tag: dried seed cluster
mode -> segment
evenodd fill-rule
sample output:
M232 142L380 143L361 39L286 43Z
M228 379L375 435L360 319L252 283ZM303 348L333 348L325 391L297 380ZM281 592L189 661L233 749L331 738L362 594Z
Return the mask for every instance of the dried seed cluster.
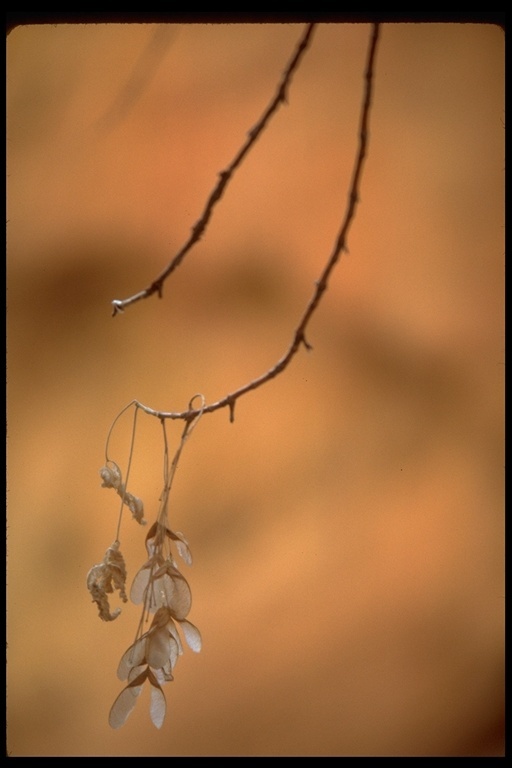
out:
M187 581L180 571L170 545L189 566L193 563L188 543L182 533L172 531L166 522L170 482L166 482L156 522L150 527L145 542L148 558L134 578L130 592L130 599L134 604L143 606L142 615L135 641L122 656L117 672L119 678L128 683L115 701L110 711L109 722L114 729L124 724L133 709L146 681L151 685L150 718L158 729L165 720L166 702L162 686L173 679L173 671L179 657L183 652L183 645L178 630L179 626L187 645L195 652L201 651L201 636L199 630L186 619L191 607L191 591ZM105 621L113 621L120 613L120 607L111 612L108 596L118 589L121 600L127 603L126 587L127 571L120 549L120 543L117 539L107 550L102 561L91 568L87 577L87 585L93 600L97 604L100 618ZM110 461L100 471L103 487L114 488L139 524L145 524L143 502L126 490L118 465ZM143 633L142 626L154 614L149 629Z

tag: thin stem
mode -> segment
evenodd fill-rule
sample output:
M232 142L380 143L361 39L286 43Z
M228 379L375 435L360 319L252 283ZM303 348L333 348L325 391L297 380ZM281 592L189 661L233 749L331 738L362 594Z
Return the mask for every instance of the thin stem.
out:
M111 436L115 426L117 422L124 412L129 409L132 405L136 405L136 401L133 400L125 406L118 414L114 420L111 425L106 439L105 450L105 454L106 464L110 461L108 453L108 449Z
M146 288L131 297L121 300L116 299L112 301L113 310L112 317L121 312L128 306L155 293L161 298L164 282L169 276L180 264L188 252L203 236L212 214L215 206L221 198L232 176L263 131L272 116L277 110L280 104L286 102L287 94L287 89L293 74L308 46L312 36L315 24L309 24L306 29L284 73L274 96L269 105L255 126L248 131L248 138L228 167L219 173L219 180L210 195L200 218L192 228L192 233L185 244L159 276Z
M123 508L125 501L125 494L128 483L133 454L136 429L136 424L138 412L138 408L136 406L134 413L132 431L129 456L126 473L126 479L123 488L123 493L121 499L121 503L116 534L116 540L119 540L123 512ZM121 411L122 414L126 409L126 408Z
M164 434L166 463L165 476L165 485L163 498L167 501L179 460L185 444L199 420L204 411L205 401L203 395L196 395L189 401L189 413L195 414L189 419L187 419L181 436L180 443L170 465L168 459L168 452L167 437L165 427L165 418L161 418ZM201 398L201 407L197 410L192 408L193 402L197 397Z

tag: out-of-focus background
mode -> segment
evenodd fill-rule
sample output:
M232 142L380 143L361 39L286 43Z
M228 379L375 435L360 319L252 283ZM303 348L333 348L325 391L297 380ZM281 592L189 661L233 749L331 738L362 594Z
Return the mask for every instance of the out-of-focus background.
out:
M288 105L282 107L229 186L203 238L156 296L112 319L110 300L128 297L151 283L186 240L214 185L269 102L304 27L296 24L70 25L17 27L7 38L8 282L8 714L7 749L12 756L204 755L500 755L503 749L504 589L503 429L504 363L504 33L499 27L467 24L384 25L378 50L369 153L361 186L361 201L344 254L307 332L313 351L301 351L283 375L239 400L233 425L226 410L203 416L183 454L173 489L171 524L190 540L195 562L186 572L194 599L189 619L200 628L205 646L199 655L186 651L166 692L169 716L160 732L151 723L146 690L124 728L113 732L107 722L109 708L123 685L116 677L117 662L135 635L140 610L127 603L115 623L101 623L84 584L87 572L114 540L118 509L114 494L99 487L106 435L115 416L133 397L156 409L183 410L197 391L211 403L266 371L284 352L336 238L344 213L356 148L369 25L320 24L290 88ZM148 520L155 515L162 476L161 436L157 420L140 416L130 489L144 499ZM127 518L120 538L131 577L145 560L144 531ZM126 466L131 422L127 416L113 435L113 459ZM169 428L176 447L182 424Z

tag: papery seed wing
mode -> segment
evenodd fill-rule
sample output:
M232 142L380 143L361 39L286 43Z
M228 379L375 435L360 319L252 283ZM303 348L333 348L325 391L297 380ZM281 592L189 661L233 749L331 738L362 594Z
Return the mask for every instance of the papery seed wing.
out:
M144 659L144 662L140 665L133 667L130 671L127 678L129 683L132 683L147 667L147 663Z
M157 613L162 610L168 611L172 607L171 602L171 597L174 591L172 582L165 571L165 567L156 572L159 574L156 578L154 574L149 583L149 594L146 598L146 607L148 611Z
M188 542L185 537L182 533L178 531L176 532L168 531L168 533L172 539L176 542L176 547L179 554L186 563L187 565L192 566L192 555L189 546Z
M174 680L172 673L172 668L170 663L164 667L159 669L151 670L160 685L161 686L170 681Z
M189 647L195 652L200 652L202 645L202 640L201 635L197 627L190 622L186 620L182 620L180 623L185 639Z
M169 628L172 619L169 619L169 623L151 631L148 635L148 639L146 649L146 654L147 662L152 669L161 669L170 666L172 670L176 664L180 650L176 639ZM165 611L161 607L160 611Z
M130 592L130 598L133 603L137 605L143 602L146 590L149 582L150 574L150 568L147 563L145 566L138 571L133 580Z
M162 627L150 632L148 637L147 654L147 661L150 667L155 668L160 668L164 666L169 659L170 655L171 638L166 627Z
M174 637L171 637L170 656L169 655L170 670L171 674L174 667L175 667L180 654L180 647ZM163 670L167 672L167 668L165 666ZM172 673L171 678L172 680Z
M147 667L133 682L122 691L116 699L109 713L109 723L112 728L116 729L122 726L125 722L136 704L137 698L140 694L144 683L148 675Z
M140 569L135 576L133 580L130 592L130 598L134 604L139 604L144 601L149 582L155 579L155 575L161 571L161 566L164 561L161 556L156 556L149 559Z
M136 704L137 698L142 689L142 685L135 688L128 687L123 690L116 699L109 713L109 723L112 728L116 729L122 727Z
M163 724L166 712L166 703L165 696L155 676L150 671L149 675L149 679L151 686L150 713L151 719L155 727L160 728Z
M183 654L183 648L180 636L173 621L171 620L168 625L168 629L172 637L176 643L178 656ZM175 667L175 661L173 665Z
M169 656L167 661L163 668L165 673L172 671L176 664L179 656L182 651L180 648L181 647L174 635L168 627L170 645L169 652ZM172 680L172 674L171 677Z
M145 542L147 551L149 556L152 557L155 553L155 540L158 529L158 523L154 522L147 534Z
M132 669L146 662L147 635L144 635L132 645L128 649L123 655L118 666L117 674L120 680L124 680L128 679Z
M191 606L191 593L188 583L178 570L170 564L167 569L167 573L170 579L166 579L166 592L168 599L168 604L172 611L175 618L180 619L184 619L189 613Z
M169 608L166 606L161 606L155 613L151 624L151 628L156 627L165 627L171 619L171 614Z
M157 609L156 608L163 604L158 595L159 589L155 591L154 585L159 576L166 572L166 567L161 567L165 559L160 555L156 555L147 561L137 573L133 580L130 592L130 598L135 605L140 604L146 599L146 593L150 580L152 583L152 597L157 599L155 606L153 598L151 604L146 607L153 612Z

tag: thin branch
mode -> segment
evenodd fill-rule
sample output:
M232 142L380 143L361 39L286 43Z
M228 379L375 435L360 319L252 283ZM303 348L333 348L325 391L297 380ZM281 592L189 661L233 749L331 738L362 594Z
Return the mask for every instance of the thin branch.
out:
M342 225L333 250L319 278L316 282L313 294L305 309L294 333L292 341L285 355L267 372L226 396L222 399L209 405L205 405L201 410L192 409L182 412L164 412L156 411L134 400L134 404L145 412L161 419L182 419L190 422L200 413L210 413L225 407L229 407L230 421L234 421L234 409L236 401L244 394L261 386L282 372L288 365L302 344L309 350L310 346L305 335L308 324L328 286L328 282L332 272L346 246L347 235L355 214L359 199L359 189L364 160L367 154L369 133L368 129L373 87L374 67L379 31L379 24L373 24L365 73L365 86L361 112L359 132L359 143L348 198L348 203Z
M146 288L131 297L121 300L116 299L112 301L113 310L112 317L121 312L128 306L155 293L161 298L163 289L163 283L178 266L191 248L200 240L204 233L213 212L215 206L221 198L233 174L261 134L272 116L277 110L280 104L287 101L287 90L293 74L308 46L311 39L315 24L309 24L306 29L283 75L274 97L256 125L248 131L248 138L228 167L219 173L219 181L211 193L200 218L192 228L192 232L188 240L160 275Z

